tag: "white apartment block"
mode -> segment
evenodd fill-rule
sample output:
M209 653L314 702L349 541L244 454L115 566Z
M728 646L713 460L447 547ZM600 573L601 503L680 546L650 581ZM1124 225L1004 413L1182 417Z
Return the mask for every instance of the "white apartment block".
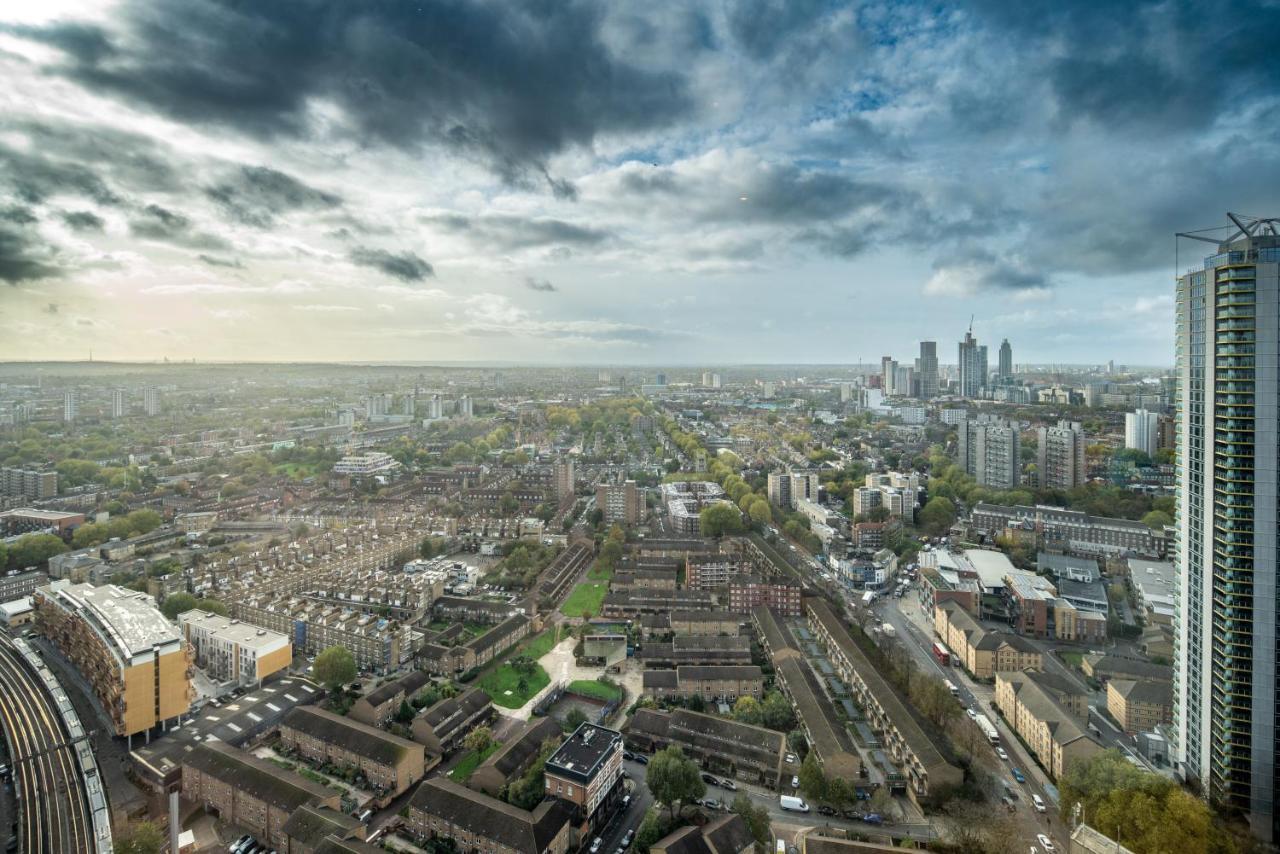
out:
M287 667L292 662L292 645L286 635L198 609L179 614L177 620L181 632L194 651L196 663L213 679L220 682L232 682L241 686L257 685L263 678Z

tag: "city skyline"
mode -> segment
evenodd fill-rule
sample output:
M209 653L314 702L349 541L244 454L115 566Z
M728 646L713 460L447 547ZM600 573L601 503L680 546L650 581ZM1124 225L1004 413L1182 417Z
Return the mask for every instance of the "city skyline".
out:
M922 332L942 343L958 340L971 313L980 341L1015 340L1022 362L1084 362L1105 338L1118 362L1166 363L1172 359L1172 234L1214 223L1222 210L1265 208L1277 161L1265 103L1275 73L1247 59L1226 60L1204 46L1228 37L1243 52L1267 27L1240 27L1212 4L1178 12L1153 4L1009 11L994 5L795 8L738 4L621 11L583 3L495 27L493 6L329 6L323 28L285 8L121 2L10 3L0 15L0 67L12 85L3 129L0 322L19 333L0 343L0 358L57 358L93 350L99 359L326 360L341 352L352 361L681 362L845 363L907 350ZM266 32L270 49L240 70L237 32ZM1194 62L1170 66L1168 40ZM407 87L391 54L423 82ZM439 39L449 29L470 34L460 44ZM1178 178L1152 187L1150 169Z

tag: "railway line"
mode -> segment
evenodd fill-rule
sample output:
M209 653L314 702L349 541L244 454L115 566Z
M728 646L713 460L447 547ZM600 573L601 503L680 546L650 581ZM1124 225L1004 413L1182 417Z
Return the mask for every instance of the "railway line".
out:
M19 814L19 849L30 854L60 854L64 852L97 852L110 850L110 835L106 804L93 756L73 710L68 719L62 706L69 710L71 705L48 671L31 663L37 660L27 647L0 635L0 721L8 744Z

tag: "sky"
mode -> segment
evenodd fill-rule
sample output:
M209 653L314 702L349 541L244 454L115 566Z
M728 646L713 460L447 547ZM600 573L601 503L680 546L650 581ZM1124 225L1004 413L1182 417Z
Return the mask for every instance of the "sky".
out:
M1173 235L1226 223L1225 212L1275 216L1280 174L1280 64L1273 53L1280 11L1276 2L1088 2L849 3L800 0L628 3L563 0L297 0L280 4L217 0L8 0L0 19L0 359L384 360L621 364L843 363L915 356L919 339L936 340L945 363L968 327L993 350L1008 337L1017 362L1172 364L1172 278L1212 248Z

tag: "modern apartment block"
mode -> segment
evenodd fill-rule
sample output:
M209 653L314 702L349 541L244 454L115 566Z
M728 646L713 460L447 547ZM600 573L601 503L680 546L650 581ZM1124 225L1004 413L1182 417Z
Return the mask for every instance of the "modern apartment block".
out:
M1012 349L1009 340L1004 338L999 349L998 364L998 376L1000 380L1005 380L1013 376L1013 364Z
M627 525L639 524L643 519L644 504L643 496L634 480L627 480L620 484L598 484L596 488L596 505L604 515L604 521L609 524L616 523Z
M781 473L772 473L768 476L767 487L767 498L773 504L782 508L794 509L797 502L804 499L816 501L818 497L819 485L819 475L815 472L790 471Z
M556 461L553 467L556 499L561 504L572 501L575 495L576 483L576 476L575 463L572 458Z
M1037 468L1040 488L1045 489L1055 489L1068 490L1084 484L1086 480L1085 455L1086 439L1081 423L1062 420L1055 427L1038 427Z
M1015 489L1021 484L1020 434L1016 426L1006 421L986 415L975 418L964 418L958 425L958 443L959 459L967 472L981 485L997 489Z
M256 686L269 676L288 667L292 661L292 645L286 635L198 609L194 609L178 615L177 621L180 630L193 651L196 665L202 668L213 679L220 682L232 682L240 686Z
M1257 220L1229 215L1238 231L1220 243L1200 268L1179 276L1176 295L1177 445L1177 618L1174 761L1183 777L1197 781L1213 802L1247 814L1252 834L1271 843L1280 837L1276 809L1280 748L1280 721L1275 714L1280 695L1277 564L1280 559L1276 520L1280 511L1280 482L1276 451L1280 429L1280 382L1277 347L1280 336L1280 219Z
M45 471L12 467L2 467L0 471L0 496L19 497L35 500L41 500L56 497L58 489L58 476L56 471Z
M33 591L39 629L72 663L91 686L104 709L110 714L115 735L129 737L186 714L195 695L191 682L193 662L191 650L146 594L110 585L96 587L60 579Z
M1125 415L1125 448L1137 450L1150 455L1154 455L1158 447L1159 417L1157 413L1143 409L1139 409Z

